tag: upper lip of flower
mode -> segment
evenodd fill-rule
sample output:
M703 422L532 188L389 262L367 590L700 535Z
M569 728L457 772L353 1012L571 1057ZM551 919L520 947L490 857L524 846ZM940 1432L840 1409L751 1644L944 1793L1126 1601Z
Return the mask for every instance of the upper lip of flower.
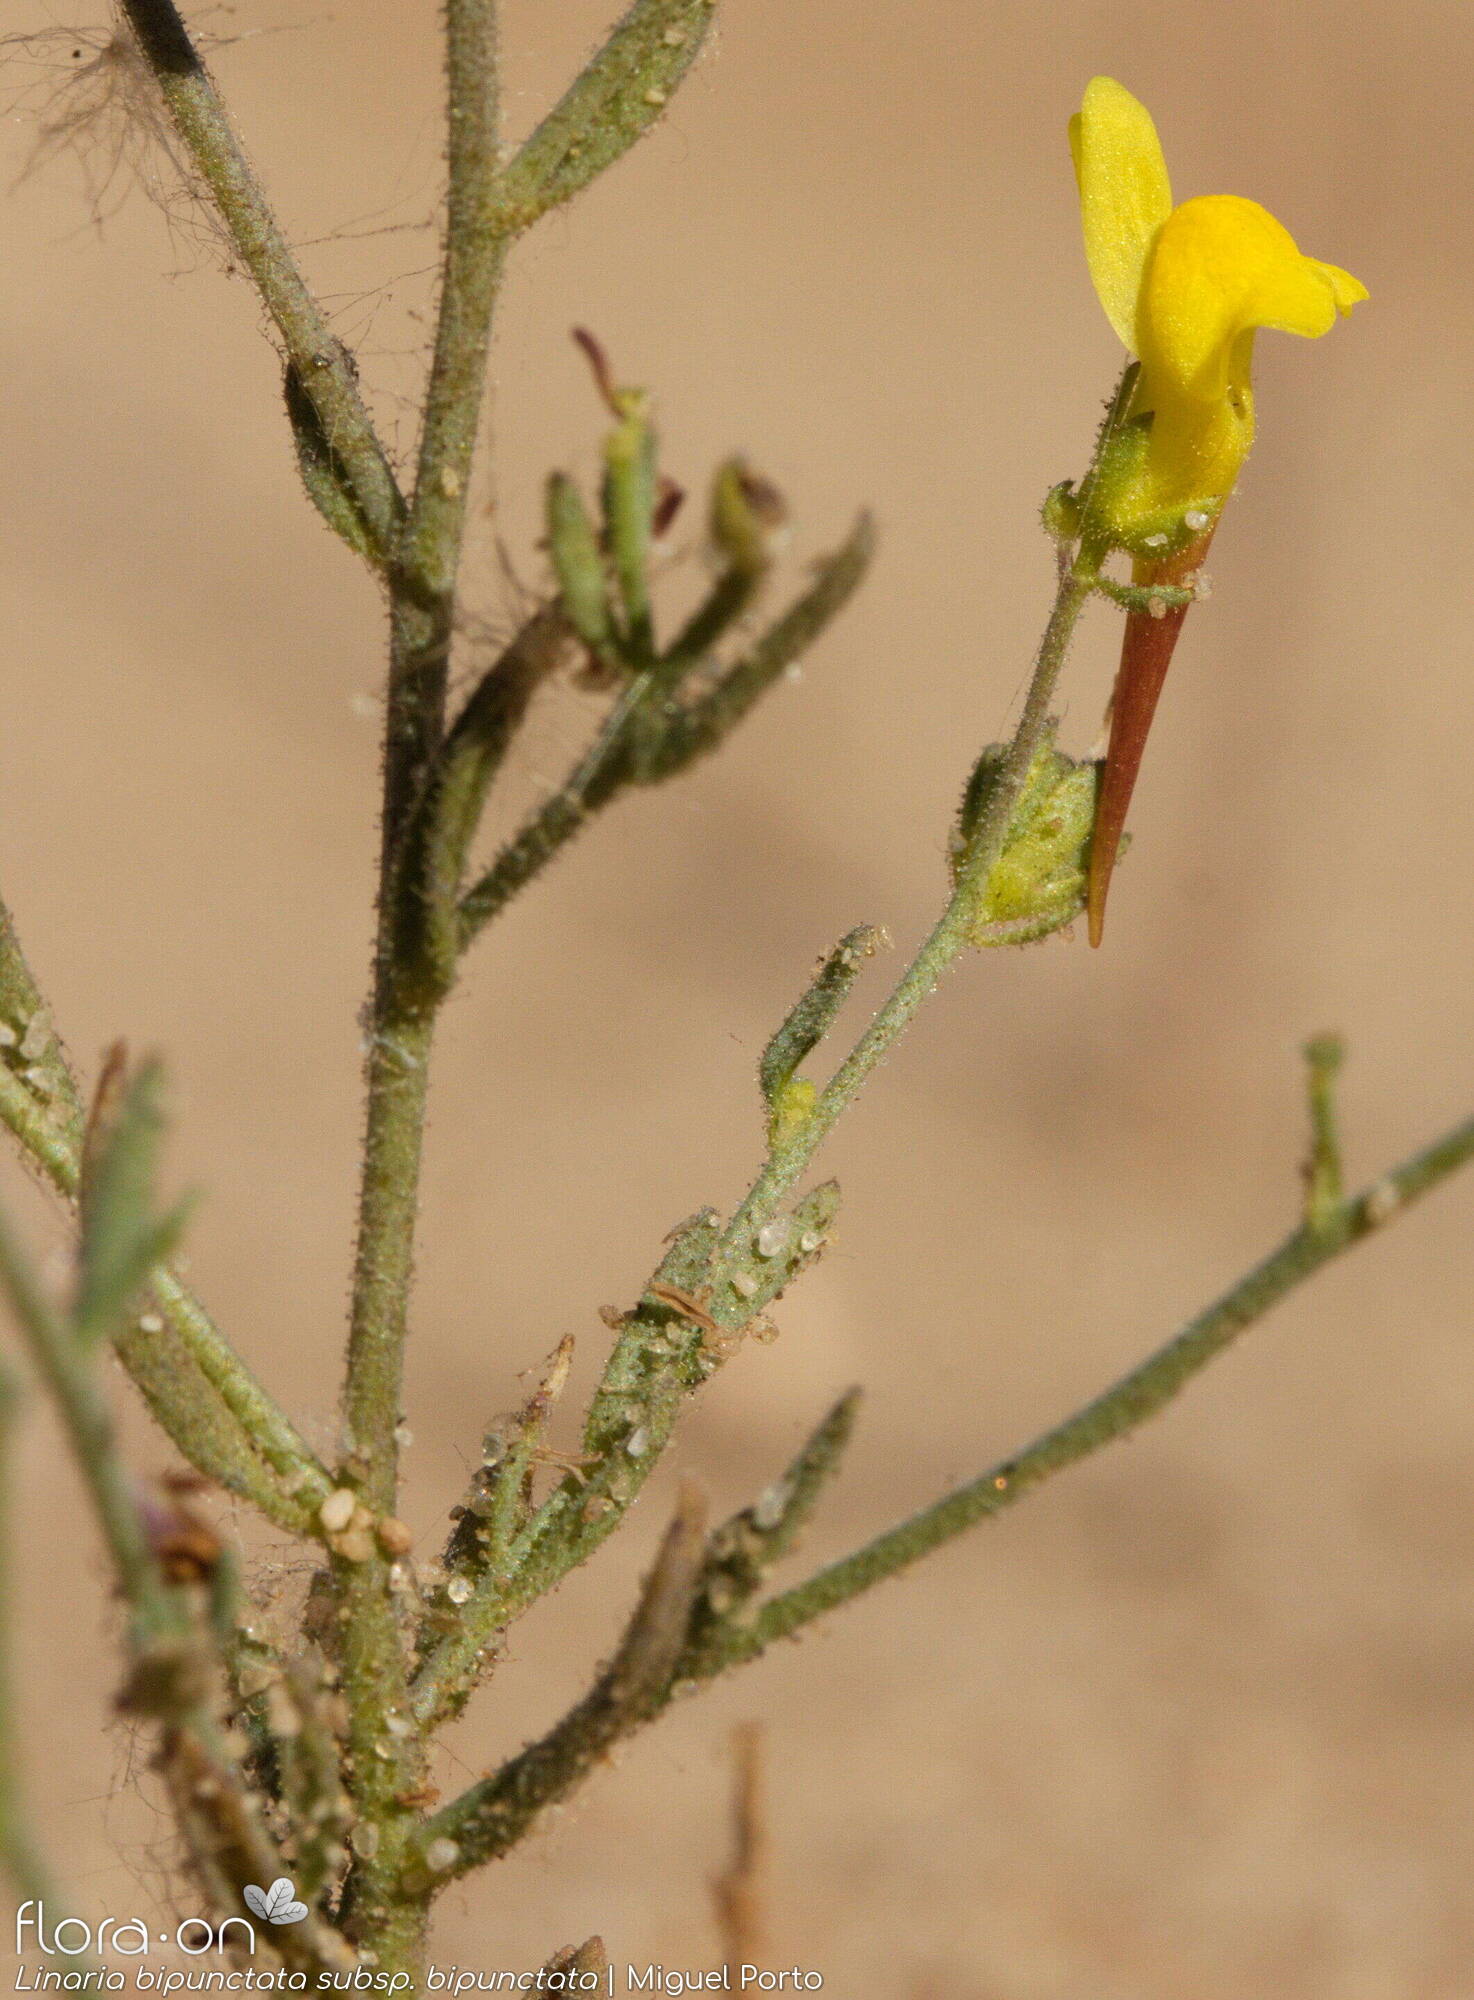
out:
M1111 77L1097 76L1087 86L1080 111L1070 119L1069 138L1080 193L1087 260L1099 299L1124 346L1135 352L1137 309L1145 266L1156 232L1172 213L1173 201L1168 171L1153 121L1143 105Z
M1266 326L1316 338L1367 295L1366 288L1346 271L1301 253L1289 231L1258 203L1237 196L1210 195L1175 204L1160 143L1148 111L1115 79L1096 77L1070 126L1088 265L1100 301L1120 339L1143 362L1137 412L1171 410L1158 447L1180 460L1176 470L1187 476L1191 436L1233 413L1237 430L1196 455L1232 477L1252 437L1249 374L1253 333Z

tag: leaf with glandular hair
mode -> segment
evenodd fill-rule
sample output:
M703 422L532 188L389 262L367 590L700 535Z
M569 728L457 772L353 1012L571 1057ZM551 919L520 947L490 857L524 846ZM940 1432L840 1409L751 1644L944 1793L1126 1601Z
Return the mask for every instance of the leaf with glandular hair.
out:
M497 193L497 208L508 232L524 230L550 209L570 200L633 145L658 118L699 51L715 12L714 0L636 0L610 36L504 170Z
M105 1128L88 1134L89 1167L82 1194L78 1279L73 1318L79 1336L87 1341L110 1337L135 1302L153 1270L171 1254L182 1233L190 1204L180 1203L160 1217L153 1210L153 1181L164 1125L159 1103L162 1080L161 1065L153 1060L144 1062L118 1094L116 1108L107 1114Z
M632 773L633 782L650 785L665 780L716 749L769 689L816 643L851 598L866 573L874 551L876 532L868 515L860 515L844 545L814 565L811 583L763 636L726 671L711 690L669 719L658 740L651 745Z
M784 1091L802 1063L828 1031L866 961L889 942L885 932L877 927L861 926L848 933L818 967L811 982L765 1048L759 1064L759 1084L770 1113L778 1113Z
M748 1251L734 1250L724 1271L724 1285L718 1287L718 1304L724 1306L729 1297L752 1315L758 1315L825 1251L834 1230L840 1209L840 1188L832 1179L812 1188L788 1213L773 1216L754 1232Z
M563 656L569 632L558 604L536 611L477 683L435 757L403 834L389 892L395 908L396 974L402 994L422 1005L437 1005L453 982L459 948L458 899L466 854L477 828L489 789L535 693Z
M559 585L562 607L581 640L602 657L612 644L613 630L609 612L607 571L595 527L574 481L562 472L551 474L545 495L548 546Z
M284 397L295 446L299 471L309 498L333 530L361 557L376 567L382 567L383 552L352 489L350 478L294 363L288 363L284 375Z
M294 1885L289 1878L283 1877L275 1880L266 1891L253 1884L245 1887L243 1893L246 1904L257 1917L274 1925L292 1924L305 1920L310 1914L308 1906L296 1899Z

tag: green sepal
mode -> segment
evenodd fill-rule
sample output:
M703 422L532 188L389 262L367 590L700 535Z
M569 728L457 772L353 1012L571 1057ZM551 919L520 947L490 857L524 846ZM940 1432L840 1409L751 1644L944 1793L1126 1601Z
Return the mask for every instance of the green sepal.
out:
M1125 422L1103 441L1098 461L1091 476L1085 510L1089 532L1102 534L1107 545L1147 561L1160 561L1179 554L1201 540L1219 518L1226 495L1206 495L1166 507L1151 507L1142 501L1153 417L1148 413Z
M1083 518L1082 509L1072 481L1066 480L1060 482L1050 489L1041 505L1040 518L1046 533L1055 541L1062 544L1072 543L1079 535Z
M980 947L1027 942L1043 936L1071 921L1083 906L1099 769L1093 762L1075 762L1054 748L1052 730L1035 756L1012 816L1001 854L986 882L973 887L969 900L970 943ZM950 849L954 883L963 884L970 846L1004 762L1007 746L993 745L983 751L965 793Z

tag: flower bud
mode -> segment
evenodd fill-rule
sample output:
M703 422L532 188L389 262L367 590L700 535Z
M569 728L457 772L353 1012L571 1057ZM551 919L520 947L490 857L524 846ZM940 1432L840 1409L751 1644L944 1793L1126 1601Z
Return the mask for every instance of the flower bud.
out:
M787 507L779 488L753 471L741 457L734 457L720 466L713 481L710 512L711 541L731 568L753 576L767 567L775 552L775 542L787 519Z

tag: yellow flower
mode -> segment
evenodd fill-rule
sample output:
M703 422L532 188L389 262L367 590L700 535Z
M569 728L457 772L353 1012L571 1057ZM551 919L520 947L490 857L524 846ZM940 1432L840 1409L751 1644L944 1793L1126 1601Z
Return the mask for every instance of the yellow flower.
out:
M1302 254L1287 230L1258 203L1235 196L1203 196L1174 206L1165 160L1150 114L1119 82L1099 76L1087 86L1081 111L1069 122L1088 264L1101 304L1122 342L1142 363L1130 415L1151 421L1133 427L1134 453L1105 478L1100 495L1110 523L1128 546L1141 545L1150 531L1171 533L1188 510L1214 519L1235 482L1254 435L1251 365L1254 333L1262 326L1318 338L1368 293L1350 273Z

